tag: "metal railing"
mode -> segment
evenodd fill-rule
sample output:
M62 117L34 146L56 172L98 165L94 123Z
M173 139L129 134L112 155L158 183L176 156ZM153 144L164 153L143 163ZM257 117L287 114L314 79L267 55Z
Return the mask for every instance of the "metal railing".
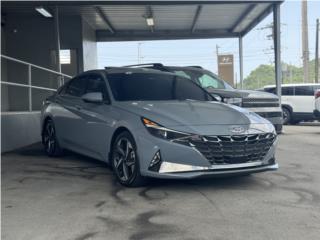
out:
M32 104L32 89L37 89L42 90L51 91L55 92L58 89L38 86L32 85L32 70L33 68L43 70L43 71L57 75L59 78L57 79L58 83L58 87L59 87L64 84L65 80L65 78L70 79L72 78L72 76L59 72L37 65L33 64L14 58L1 54L1 61L4 59L17 63L27 66L28 70L28 75L27 80L28 78L28 84L25 84L8 81L3 81L3 79L1 79L1 84L7 85L10 86L14 86L28 88L28 109L29 111L33 111Z

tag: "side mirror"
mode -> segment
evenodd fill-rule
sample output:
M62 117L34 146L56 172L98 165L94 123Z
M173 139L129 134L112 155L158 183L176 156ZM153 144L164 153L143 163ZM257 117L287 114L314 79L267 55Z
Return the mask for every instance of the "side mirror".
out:
M81 97L83 101L90 103L103 103L103 97L101 92L90 92L92 93L87 93L85 94Z

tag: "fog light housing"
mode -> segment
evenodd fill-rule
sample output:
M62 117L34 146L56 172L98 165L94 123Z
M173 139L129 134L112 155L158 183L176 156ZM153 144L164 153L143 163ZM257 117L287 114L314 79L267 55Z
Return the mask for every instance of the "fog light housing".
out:
M271 164L275 164L275 157L274 157L270 159L269 159L268 163Z
M156 152L149 165L149 168L147 168L151 171L154 171L158 172L160 168L162 160L161 157L160 150Z

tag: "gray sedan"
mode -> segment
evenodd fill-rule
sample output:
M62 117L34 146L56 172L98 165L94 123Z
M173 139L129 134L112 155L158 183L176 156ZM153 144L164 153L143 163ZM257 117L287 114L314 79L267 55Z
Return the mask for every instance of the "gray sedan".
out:
M211 95L194 83L178 75L147 69L117 68L106 68L106 69L86 72L72 79L44 102L42 113L42 140L46 151L49 156L57 156L62 154L65 148L106 162L111 165L118 180L122 184L128 186L138 186L144 183L147 177L166 178L191 178L203 176L214 176L244 174L278 169L275 159L276 135L273 125L267 120L250 111L235 106L217 102Z

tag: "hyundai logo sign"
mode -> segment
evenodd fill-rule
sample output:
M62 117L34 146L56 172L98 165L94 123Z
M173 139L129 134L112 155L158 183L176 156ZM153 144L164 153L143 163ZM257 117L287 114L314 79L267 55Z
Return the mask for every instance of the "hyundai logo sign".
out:
M229 128L232 133L238 133L236 134L240 133L243 133L245 130L245 128L241 126L232 126Z

